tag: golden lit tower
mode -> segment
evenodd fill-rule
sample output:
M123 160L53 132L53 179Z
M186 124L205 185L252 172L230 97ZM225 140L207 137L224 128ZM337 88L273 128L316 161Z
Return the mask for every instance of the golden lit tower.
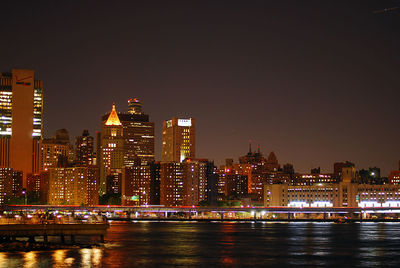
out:
M123 127L120 121L117 113L115 109L115 105L113 105L112 110L108 117L106 121L102 123L102 129L100 137L100 154L99 158L100 176L100 195L106 193L106 184L107 176L111 174L117 173L121 173L124 162L124 148Z
M128 99L129 112L118 112L119 119L123 127L124 147L124 166L131 167L135 166L139 162L144 165L146 165L154 161L154 123L149 121L149 115L142 112L142 104L139 99L135 98ZM109 115L107 114L101 119L105 122Z
M26 179L28 174L33 173L39 173L41 168L40 152L41 148L42 130L43 96L43 82L39 80L35 80L33 70L17 69L12 69L12 73L0 73L0 167L9 167L15 170L23 172L23 187L26 188Z
M181 162L187 158L195 158L195 121L193 118L185 119L179 119L174 117L171 120L163 121L162 140L162 162Z

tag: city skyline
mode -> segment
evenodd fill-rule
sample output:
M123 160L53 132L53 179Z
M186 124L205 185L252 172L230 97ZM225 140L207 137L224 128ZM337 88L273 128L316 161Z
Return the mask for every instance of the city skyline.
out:
M20 11L17 5L6 3L1 16L3 35L8 41L0 44L3 53L0 72L19 67L33 69L40 80L44 80L44 137L50 137L57 129L66 128L74 138L87 129L93 134L100 129L100 116L108 112L113 100L123 111L126 99L137 96L144 104L144 109L155 124L156 159L161 159L161 122L173 117L196 118L196 154L222 164L225 158L237 158L247 151L248 140L260 145L265 155L274 150L281 164L292 163L296 171L305 172L320 165L323 172L332 172L332 163L347 160L355 162L357 169L379 166L384 176L397 167L400 148L398 142L399 131L397 104L399 97L397 73L400 55L397 49L400 42L397 32L399 22L398 10L379 14L374 12L391 5L392 1L337 2L333 4L281 2L241 4L234 1L229 5L205 2L201 5L172 3L155 8L145 4L133 3L123 8L117 5L110 7L103 3L95 5L80 4L79 15L72 17L69 12L77 6L65 4L53 5L45 2L37 4L27 3L25 10ZM111 21L112 14L119 14L119 20ZM33 37L40 38L42 42L32 43ZM59 31L53 31L55 25Z

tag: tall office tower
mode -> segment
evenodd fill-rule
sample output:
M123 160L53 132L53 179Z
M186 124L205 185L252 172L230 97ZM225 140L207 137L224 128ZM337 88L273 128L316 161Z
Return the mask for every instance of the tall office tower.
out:
M113 105L112 110L108 117L106 121L102 123L102 128L100 136L99 160L100 174L100 195L106 194L107 188L107 176L112 175L119 174L122 172L121 170L124 164L124 148L123 127L120 121L117 113L115 109L115 105Z
M34 80L34 70L16 69L12 69L12 73L0 73L0 167L9 167L15 170L23 172L23 187L26 188L26 182L27 174L32 173L39 173L41 168L40 154L41 148L43 102L42 98L43 92L43 82L40 80Z
M142 113L142 103L136 98L128 100L129 112L119 112L118 115L120 121L123 127L124 149L124 166L134 166L138 159L139 159L144 166L155 160L154 159L154 123L149 121L149 115ZM103 121L107 120L109 114L103 115Z
M42 148L41 157L42 161L41 168L43 171L47 171L50 167L67 167L69 163L73 160L71 151L73 151L73 147L70 143L69 134L66 129L59 129L52 138L43 139L42 144Z
M49 168L49 182L48 201L50 205L98 205L98 178L99 176L98 169L93 167L73 167L69 168Z
M76 148L75 157L75 161L76 165L81 166L89 166L95 164L93 163L94 151L94 139L91 135L90 137L88 130L84 130L82 136L80 136L76 137L75 142Z
M187 158L195 158L195 121L193 118L185 119L179 119L174 117L171 120L163 121L162 140L162 162L181 162Z

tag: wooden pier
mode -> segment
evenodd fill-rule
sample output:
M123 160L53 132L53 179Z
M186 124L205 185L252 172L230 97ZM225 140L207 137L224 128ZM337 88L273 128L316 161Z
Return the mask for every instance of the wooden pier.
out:
M70 237L71 244L75 242L75 236L99 236L102 243L104 242L104 236L109 225L105 222L106 223L87 223L83 224L79 223L75 224L10 224L0 224L0 242L7 241L15 241L16 238L28 238L28 242L35 242L35 237L43 237L44 242L48 242L48 236L59 236L62 243L65 243L65 236Z

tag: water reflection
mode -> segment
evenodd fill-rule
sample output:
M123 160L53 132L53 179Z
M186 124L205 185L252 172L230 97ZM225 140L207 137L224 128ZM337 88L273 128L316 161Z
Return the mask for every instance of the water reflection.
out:
M397 256L400 249L400 224L371 224L363 223L359 224L305 223L191 223L140 222L132 224L113 224L107 234L105 247L97 248L90 248L64 249L51 251L13 252L0 252L0 267L120 267L143 266L171 266L175 265L186 266L258 266L303 267L335 266L354 267L366 266L371 267L400 266L400 261Z
M33 251L32 252L28 252L24 254L24 268L30 268L37 267L37 259L36 261L37 255L36 257L37 253Z

